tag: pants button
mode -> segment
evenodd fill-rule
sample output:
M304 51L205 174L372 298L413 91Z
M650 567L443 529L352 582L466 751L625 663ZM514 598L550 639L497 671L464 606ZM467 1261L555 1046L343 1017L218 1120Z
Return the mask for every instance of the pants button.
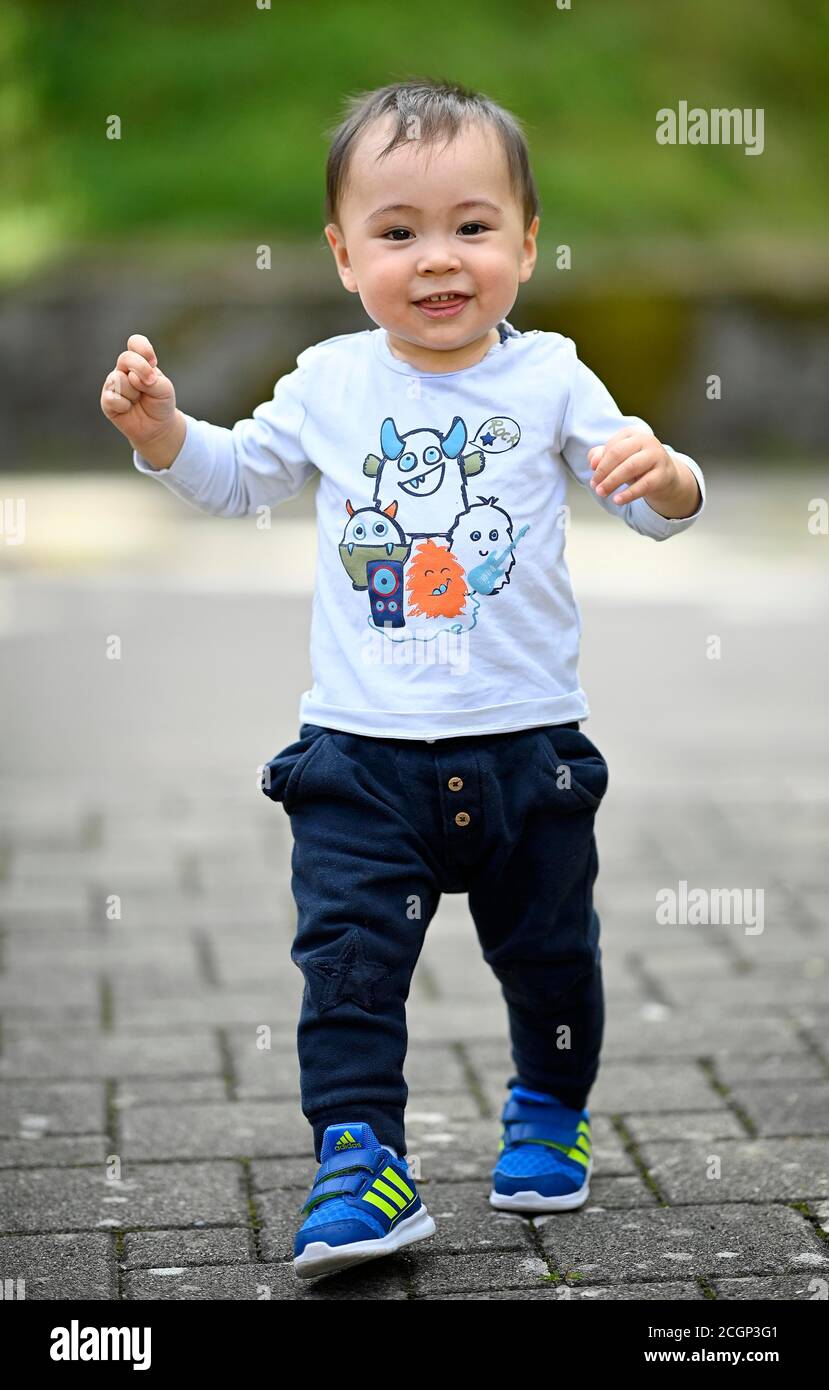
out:
M452 776L448 781L448 789L454 792L460 791L463 787L463 780L458 776Z
M471 817L467 812L461 811L456 814L454 819L456 824L461 827L467 826L470 822Z

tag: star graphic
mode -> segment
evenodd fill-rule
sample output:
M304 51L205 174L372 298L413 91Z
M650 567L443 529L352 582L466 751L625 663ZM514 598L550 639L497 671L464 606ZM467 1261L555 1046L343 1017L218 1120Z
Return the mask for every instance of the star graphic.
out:
M481 443L486 446L492 445L495 441L495 437L489 432L481 438Z
M337 957L310 960L302 966L313 1002L319 1011L323 1012L348 999L367 1012L374 1012L375 987L390 976L390 971L382 962L366 959L361 932L355 928L348 933Z

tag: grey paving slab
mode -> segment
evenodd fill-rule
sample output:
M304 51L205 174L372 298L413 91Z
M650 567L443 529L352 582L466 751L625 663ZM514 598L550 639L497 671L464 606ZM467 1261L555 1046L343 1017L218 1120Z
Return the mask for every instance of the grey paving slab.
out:
M51 1017L70 1017L74 1014L95 1014L99 1008L100 984L96 976L67 974L54 968L26 971L17 969L0 976L0 1009L9 1021L18 1022L30 1020L32 1026Z
M772 1013L758 1013L752 1017L734 1016L725 1009L709 1009L701 999L699 1006L665 1010L661 1015L643 1009L638 1017L617 1011L607 1022L604 1045L608 1054L616 1059L659 1057L723 1057L798 1052L803 1049L791 1022Z
M4 1279L23 1280L25 1301L61 1301L112 1300L117 1297L117 1271L111 1234L101 1232L58 1233L32 1235L0 1234L0 1276Z
M254 1193L284 1193L288 1202L296 1202L297 1210L308 1194L315 1177L317 1165L314 1157L309 1128L309 1137L306 1152L300 1155L275 1159L253 1159L250 1165L251 1180Z
M759 1083L785 1081L806 1082L825 1079L829 1073L825 1064L813 1054L804 1049L803 1051L751 1058L747 1057L721 1057L717 1059L716 1072L720 1081L733 1091L737 1083L746 1081Z
M415 1296L444 1295L455 1292L472 1292L506 1286L516 1290L536 1290L549 1275L548 1267L528 1243L525 1250L507 1254L487 1253L474 1258L458 1255L425 1254L412 1271L412 1286Z
M246 1226L233 1227L205 1227L195 1230L180 1229L130 1232L125 1235L121 1260L122 1267L130 1270L145 1269L151 1273L163 1268L208 1264L243 1264L256 1258L255 1246L252 1229Z
M805 1271L801 1274L772 1278L749 1278L741 1279L713 1278L711 1285L719 1301L823 1301L826 1296L826 1275L819 1273L811 1274Z
M747 1114L761 1136L786 1135L829 1135L829 1080L793 1081L783 1082L765 1082L754 1085L743 1081L731 1083L731 1095Z
M122 1111L120 1144L125 1157L130 1160L252 1157L302 1153L308 1146L309 1125L294 1103L273 1103L224 1101L219 1103L182 1104L177 1107L146 1105Z
M177 1077L172 1079L156 1078L136 1078L117 1082L113 1099L114 1109L118 1112L145 1105L158 1105L177 1106L181 1104L204 1102L217 1102L229 1099L226 1079L222 1077L212 1076L199 1078Z
M49 933L60 931L69 937L88 928L91 915L86 903L80 904L75 911L62 906L59 910L30 902L11 911L0 908L0 927L7 933L17 933L29 935L42 932Z
M589 1108L592 1114L625 1114L629 1112L688 1111L727 1109L724 1099L716 1093L704 1071L692 1061L680 1059L670 1062L652 1057L639 1063L629 1063L613 1060L612 1050L607 1064L602 1066L590 1096Z
M0 1080L14 1078L52 1080L56 1078L71 1080L94 1078L219 1074L222 1067L217 1041L211 1033L171 1033L166 1036L141 1034L101 1034L88 1038L64 1037L57 1033L45 1037L40 1029L37 1035L13 1038L0 1061Z
M60 1134L77 1135L100 1133L105 1120L106 1092L102 1082L69 1081L58 1083L23 1080L0 1081L0 1134L13 1139L31 1132L36 1135Z
M647 1141L640 1144L640 1152L660 1190L669 1202L679 1204L696 1202L716 1205L734 1201L761 1202L820 1199L829 1197L829 1139L799 1139L743 1140L714 1139L701 1143L697 1141L673 1142Z
M640 1174L635 1177L605 1176L598 1169L598 1156L590 1182L590 1197L584 1207L585 1212L595 1212L623 1208L628 1208L658 1205L658 1198Z
M712 1206L690 1206L605 1214L600 1220L577 1213L563 1213L537 1221L544 1250L557 1272L578 1271L586 1283L618 1283L695 1277L725 1274L731 1277L829 1271L829 1247L819 1239L805 1217L784 1206L723 1204Z
M162 1271L136 1271L125 1276L125 1297L133 1300L190 1301L248 1301L295 1300L326 1301L407 1298L406 1267L396 1260L394 1269L381 1268L357 1272L350 1270L319 1280L300 1280L290 1267L267 1264L214 1265L173 1267ZM382 1259L377 1266L392 1266L392 1260Z
M226 1265L227 1264L174 1266L132 1272L125 1275L125 1298L136 1301L238 1301L257 1300L267 1295L268 1286L260 1266L252 1264Z
M0 1168L51 1167L66 1167L78 1164L87 1165L91 1164L102 1165L111 1146L105 1135L93 1136L49 1138L36 1133L30 1133L29 1137L16 1140L0 1140Z
M409 1037L412 1042L431 1041L438 1035L446 1041L472 1041L483 1034L506 1039L507 1027L505 1010L499 1009L494 1012L490 1001L473 1001L469 1003L454 1001L449 1008L440 1000L426 1000L411 994L407 1013Z
M260 980L248 990L241 988L211 988L200 981L187 993L178 987L175 992L159 996L148 991L138 996L129 980L117 978L111 984L112 1005L117 1027L132 1031L175 1025L181 1028L218 1028L247 1031L247 1038L255 1044L258 1029L265 1026L282 1039L295 1032L298 1009L280 986L282 982L264 986Z
M697 1285L677 1283L582 1287L577 1283L562 1281L549 1281L539 1288L527 1288L524 1284L506 1288L469 1291L460 1293L446 1292L423 1295L424 1300L439 1299L443 1301L477 1300L488 1301L521 1300L588 1301L705 1301L705 1296Z
M124 1164L120 1182L109 1181L105 1165L94 1168L53 1168L8 1170L0 1175L0 1229L9 1232L45 1232L120 1228L127 1226L191 1225L200 1221L239 1223L248 1217L240 1165L230 1162L214 1161L210 1163Z
M655 1110L651 1112L626 1111L624 1118L625 1126L640 1149L649 1140L675 1141L685 1143L709 1143L714 1140L729 1139L739 1140L746 1138L746 1129L734 1113L728 1110L677 1113Z
M0 881L0 915L24 914L29 910L67 914L80 920L84 918L89 908L88 888L85 884L67 884L60 882L33 885Z
M819 976L812 977L795 975L784 982L770 974L752 972L736 977L706 981L702 987L707 1005L718 1003L724 1009L745 1014L755 1014L766 1008L777 1008L784 997L788 1010L820 1003L826 996L829 983L825 977ZM660 980L662 997L675 1007L681 1007L687 999L688 988L681 978L674 977L669 981L657 976Z
M240 1100L296 1098L299 1094L300 1074L296 1042L296 1016L291 1016L290 1022L283 1014L280 1018L278 1031L274 1034L273 1013L270 1012L243 1030L235 1028L228 1034L228 1051L234 1079L235 1093ZM259 1030L263 1023L272 1030L269 1038ZM271 1042L269 1047L257 1045L264 1040Z

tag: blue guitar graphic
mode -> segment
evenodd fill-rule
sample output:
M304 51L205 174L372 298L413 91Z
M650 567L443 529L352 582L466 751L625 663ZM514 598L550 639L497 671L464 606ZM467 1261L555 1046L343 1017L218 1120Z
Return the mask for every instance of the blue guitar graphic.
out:
M481 594L488 595L492 593L504 571L510 554L530 528L529 524L525 524L519 531L513 542L495 555L489 557L480 564L475 566L467 575L467 581L470 588Z

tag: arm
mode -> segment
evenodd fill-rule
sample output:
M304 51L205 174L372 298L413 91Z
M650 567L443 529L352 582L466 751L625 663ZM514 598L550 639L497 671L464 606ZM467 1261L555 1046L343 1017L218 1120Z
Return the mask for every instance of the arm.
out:
M607 491L592 490L597 501L611 514L620 515L633 530L659 541L688 528L702 513L705 503L705 486L702 471L694 460L657 441L650 426L638 417L623 415L603 383L578 358L573 344L568 340L572 353L569 393L561 428L560 455L581 486L590 487L594 480ZM611 499L623 483L627 483L620 504Z
M198 509L221 517L238 517L252 513L262 506L274 506L299 492L316 469L308 459L300 437L306 411L299 391L302 368L277 380L272 400L255 407L252 418L239 421L230 429L180 413L184 426L181 446L170 465L157 467L138 449L133 450L133 462L138 471L156 477L172 491Z
M104 384L101 397L102 412L132 445L134 464L138 471L152 476L194 506L213 515L233 517L249 514L262 506L273 506L298 492L315 470L301 442L306 413L302 393L306 381L307 363L277 381L272 400L255 408L252 418L240 421L230 429L198 420L177 410L173 382L160 370L154 348L144 335L134 334Z

